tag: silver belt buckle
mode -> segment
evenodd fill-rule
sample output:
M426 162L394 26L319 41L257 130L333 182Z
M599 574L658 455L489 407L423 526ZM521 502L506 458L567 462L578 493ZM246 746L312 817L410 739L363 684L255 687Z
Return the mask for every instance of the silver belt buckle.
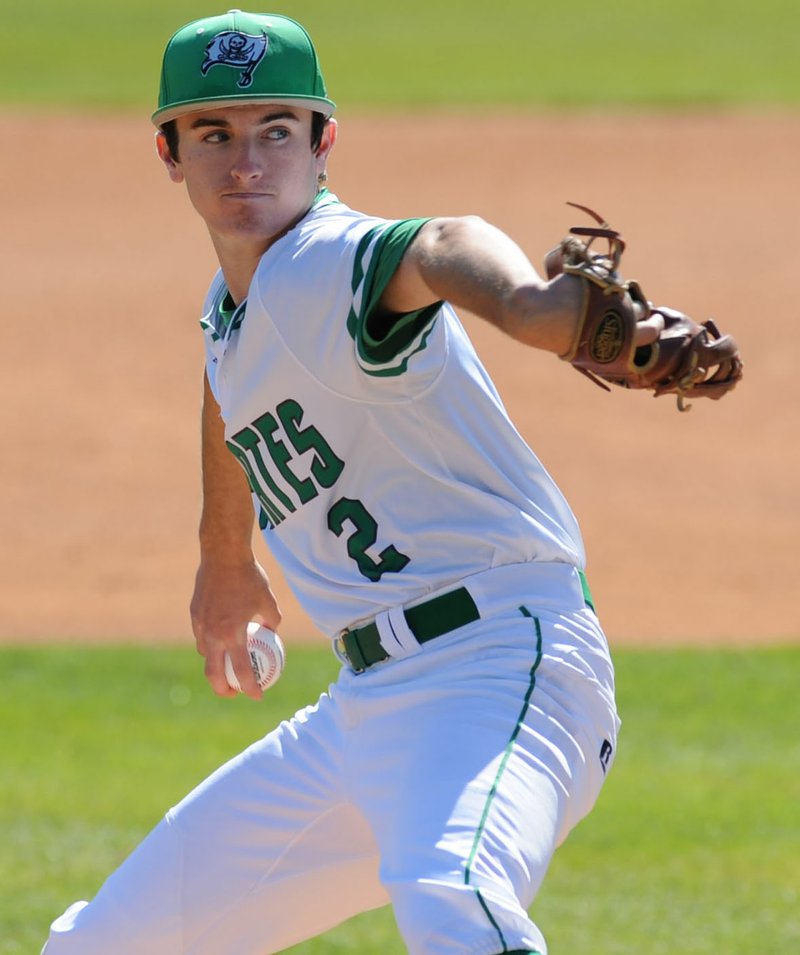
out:
M352 665L346 653L344 642L343 638L348 631L346 627L345 629L341 630L333 640L332 645L334 654L342 664Z

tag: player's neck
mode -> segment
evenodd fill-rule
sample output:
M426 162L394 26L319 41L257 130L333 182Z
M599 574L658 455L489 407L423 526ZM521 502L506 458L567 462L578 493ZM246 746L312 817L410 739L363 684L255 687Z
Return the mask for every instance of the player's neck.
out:
M247 296L251 281L260 260L267 248L260 246L231 248L230 243L218 243L212 235L217 256L229 292L236 305L240 304Z
M299 215L278 233L267 238L247 236L236 236L221 234L209 229L210 236L229 291L237 305L246 298L254 273L264 253L303 217Z

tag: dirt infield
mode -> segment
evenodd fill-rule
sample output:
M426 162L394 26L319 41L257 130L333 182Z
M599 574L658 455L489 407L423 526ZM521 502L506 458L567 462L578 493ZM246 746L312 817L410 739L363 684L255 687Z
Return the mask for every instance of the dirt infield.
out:
M476 212L505 228L538 260L574 220L565 199L597 207L626 234L626 272L640 279L651 299L715 320L738 337L746 364L743 386L719 404L697 402L689 414L679 415L672 400L601 391L550 356L525 350L468 316L465 320L518 426L567 494L582 525L589 555L589 576L612 643L771 642L800 638L800 614L793 569L800 533L800 383L793 367L797 337L795 231L800 218L800 116L533 116L376 118L342 113L340 142L330 167L332 189L350 204L388 217ZM0 525L0 639L190 639L186 610L195 566L201 345L196 313L214 262L209 241L180 189L170 184L154 156L146 120L6 115L0 166L4 327ZM286 617L282 631L289 639L314 633L277 578Z

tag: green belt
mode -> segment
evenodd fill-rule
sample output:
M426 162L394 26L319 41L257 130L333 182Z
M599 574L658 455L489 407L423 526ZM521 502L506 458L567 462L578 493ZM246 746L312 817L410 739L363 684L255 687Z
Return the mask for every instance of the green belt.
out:
M480 614L468 590L462 587L403 610L403 613L409 629L420 645L453 630L480 619ZM365 626L345 631L338 639L338 647L348 661L355 672L360 673L374 664L388 659L389 655L381 644L378 628L374 621Z
M409 629L416 639L421 644L480 619L480 614L471 595L464 586L403 610L403 614ZM360 673L375 664L388 659L390 655L381 644L379 631L376 623L372 622L364 626L345 631L336 639L337 649L356 673ZM591 594L584 573L579 571L585 601L590 608L594 609Z

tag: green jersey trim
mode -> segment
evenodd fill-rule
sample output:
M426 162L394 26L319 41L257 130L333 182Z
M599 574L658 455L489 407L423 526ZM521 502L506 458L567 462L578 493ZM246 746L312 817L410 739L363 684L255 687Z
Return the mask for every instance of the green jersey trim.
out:
M326 205L341 204L341 202L335 194L329 191L328 187L322 187L317 193L312 203L312 209Z
M217 342L226 338L240 327L245 315L246 305L246 299L237 306L234 302L226 286L223 284L218 292L208 317L203 317L200 322L201 327L210 337L212 341Z
M347 321L347 328L356 343L359 359L365 372L374 376L396 376L405 373L410 358L425 347L442 303L437 303L418 310L393 317L384 327L376 321L375 309L385 289L395 272L405 252L428 218L415 218L375 227L363 237L357 249L352 279L353 303Z
M212 307L208 315L201 318L200 325L203 331L210 337L211 341L216 342L223 340L239 329L245 317L246 305L246 299L237 306L234 302L226 285L222 283L216 295ZM340 204L340 200L326 188L322 188L316 195L312 204L312 208L336 204Z

